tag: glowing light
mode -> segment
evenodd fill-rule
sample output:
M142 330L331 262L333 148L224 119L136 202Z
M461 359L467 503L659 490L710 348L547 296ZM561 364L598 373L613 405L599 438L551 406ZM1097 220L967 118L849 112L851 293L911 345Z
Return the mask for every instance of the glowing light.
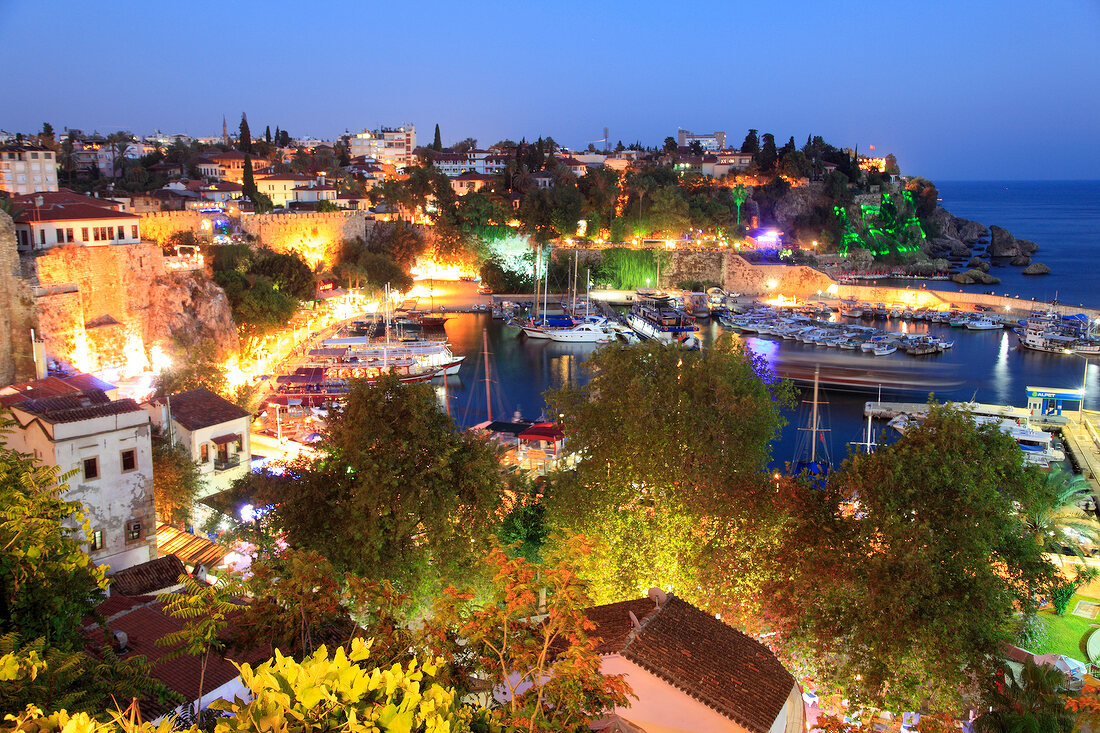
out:
M227 360L223 366L225 372L227 389L235 390L252 382L252 375L243 370L239 362L238 358L235 356Z
M771 279L766 282L766 287L769 289L774 289L778 286L778 282L773 279Z
M831 295L837 295L839 291L839 287L837 283L833 283L826 288L826 292Z

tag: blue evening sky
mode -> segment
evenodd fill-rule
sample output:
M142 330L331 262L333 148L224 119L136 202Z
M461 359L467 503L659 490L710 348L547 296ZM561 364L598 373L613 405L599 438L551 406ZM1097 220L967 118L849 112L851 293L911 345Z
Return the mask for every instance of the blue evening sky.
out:
M348 130L413 122L422 143L429 143L438 121L445 145L472 136L484 146L505 138L552 136L562 144L582 148L609 127L611 139L658 144L680 126L700 133L723 129L737 146L750 126L802 144L810 132L840 146L895 153L904 173L943 179L1100 179L1100 3L1095 0L930 0L906 3L781 0L769 2L653 2L649 0L385 2L205 2L163 3L0 0L0 130L34 132L47 120L57 129L183 132L195 136L220 134L223 114L234 128L246 110L254 134L280 125L296 136L330 137Z

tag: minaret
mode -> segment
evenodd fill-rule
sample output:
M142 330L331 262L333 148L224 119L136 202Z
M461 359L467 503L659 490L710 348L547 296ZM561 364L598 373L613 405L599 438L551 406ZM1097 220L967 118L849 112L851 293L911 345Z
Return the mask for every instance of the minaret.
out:
M223 144L228 145L229 141L227 129L227 125L225 116L223 114Z

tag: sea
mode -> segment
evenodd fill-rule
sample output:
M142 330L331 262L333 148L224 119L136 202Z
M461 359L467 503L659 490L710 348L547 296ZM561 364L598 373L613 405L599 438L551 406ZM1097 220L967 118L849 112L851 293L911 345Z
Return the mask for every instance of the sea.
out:
M1046 303L1100 307L1100 281L1096 259L1100 254L1100 181L937 181L942 205L955 216L1003 227L1017 237L1034 241L1040 246L1033 259L1051 267L1050 275L1028 277L1012 266L995 267L991 272L1003 280L994 292ZM486 420L547 419L544 392L585 380L584 361L598 346L525 339L517 331L483 313L458 314L445 325L454 353L467 356L460 373L438 386L439 396L459 426L469 426ZM1028 386L1086 390L1085 408L1100 409L1100 359L1087 360L1079 356L1040 353L1017 348L1016 337L1007 330L969 331L931 323L885 319L866 323L887 331L930 332L954 341L954 348L934 356L913 357L900 352L883 358L843 351L853 359L899 360L943 380L945 385L931 395L936 399L1025 406ZM863 407L867 400L926 401L930 394L896 393L885 383L878 392L861 393L821 390L821 424L828 430L817 444L837 464L867 436ZM798 406L784 412L788 423L772 446L772 463L777 470L809 457L804 446L811 392L805 388ZM785 351L837 354L837 350L749 336L745 343L768 360L782 359ZM708 321L701 327L705 343L721 335L722 326ZM892 439L886 427L878 422L871 427L876 441ZM969 289L949 283L936 283L935 289ZM987 292L991 286L975 285L971 288Z

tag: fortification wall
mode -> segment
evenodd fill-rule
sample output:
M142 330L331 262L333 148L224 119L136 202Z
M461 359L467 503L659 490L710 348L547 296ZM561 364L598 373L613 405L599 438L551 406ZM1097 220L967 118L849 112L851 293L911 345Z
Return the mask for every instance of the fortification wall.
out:
M158 242L163 242L174 233L182 231L190 231L197 235L210 232L202 230L202 222L210 217L195 211L171 211L167 212L154 212L142 214L140 224L142 239Z
M941 307L945 304L965 310L973 310L975 305L983 305L1004 312L1006 308L1013 311L1027 311L1037 308L1046 308L1045 304L1023 299L977 292L929 290L916 286L912 288L838 284L837 291L838 297L872 303L902 303L916 307ZM1094 319L1100 318L1100 309L1071 306L1059 306L1055 309L1064 315L1083 313Z
M314 268L330 267L334 264L340 243L343 239L366 238L368 229L374 225L365 212L353 211L340 212L267 214L241 217L241 227L243 231L257 238L267 247L277 252L297 252Z
M14 224L7 214L0 212L0 340L5 344L0 349L0 386L34 378L34 365L29 329L38 327L30 283L22 278L20 258L17 251Z

